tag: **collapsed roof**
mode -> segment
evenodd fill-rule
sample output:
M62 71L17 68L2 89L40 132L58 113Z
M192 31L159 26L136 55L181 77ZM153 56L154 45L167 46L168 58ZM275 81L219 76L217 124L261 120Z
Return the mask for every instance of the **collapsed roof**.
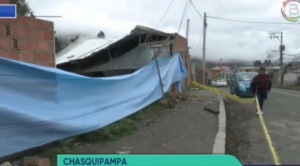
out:
M79 39L68 46L63 50L57 54L56 59L56 64L58 68L66 69L70 71L74 70L74 68L78 68L79 65L82 68L94 66L105 63L111 60L121 56L132 49L138 46L139 44L149 42L155 43L156 42L160 42L167 39L169 37L174 38L174 34L170 34L140 25L138 25L129 33L131 34L121 37L111 38L103 39L105 38L83 39Z

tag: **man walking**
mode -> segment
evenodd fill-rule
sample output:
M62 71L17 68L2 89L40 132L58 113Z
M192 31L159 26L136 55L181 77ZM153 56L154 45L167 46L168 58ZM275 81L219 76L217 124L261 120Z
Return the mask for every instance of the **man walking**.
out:
M266 73L266 72L265 68L261 68L258 75L254 77L251 83L251 87L250 88L252 93L256 95L258 100L261 111L263 108L264 100L267 99L268 95L268 93L270 90L272 86L272 82L270 78ZM262 111L261 113L263 113Z

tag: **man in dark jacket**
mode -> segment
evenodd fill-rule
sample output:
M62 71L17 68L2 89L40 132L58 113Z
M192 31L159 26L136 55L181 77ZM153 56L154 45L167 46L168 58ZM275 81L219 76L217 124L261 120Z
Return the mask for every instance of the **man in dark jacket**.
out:
M267 99L268 95L268 93L270 90L272 86L272 82L270 78L266 73L266 72L265 68L261 68L258 75L254 77L251 83L251 87L250 88L252 93L255 94L256 94L259 104L261 111L263 108L263 104L265 99Z

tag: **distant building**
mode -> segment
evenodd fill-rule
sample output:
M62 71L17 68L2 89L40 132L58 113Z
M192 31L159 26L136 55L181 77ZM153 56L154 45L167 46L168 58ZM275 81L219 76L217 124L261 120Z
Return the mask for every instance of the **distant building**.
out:
M298 82L300 83L300 62L292 62L288 64L286 68L286 71L284 75L284 85L290 85L294 84Z
M204 84L203 77L203 69L201 69L197 70L197 72L196 79L198 83ZM209 84L209 83L211 80L211 69L210 71L207 67L205 73L205 84Z
M228 80L229 79L232 72L230 69L230 67L226 66L215 66L217 67L213 67L211 70L211 79L215 81L215 80L222 79Z
M259 72L260 67L256 67L250 66L248 67L241 67L237 68L237 72ZM265 67L266 71L269 72L277 72L281 69L280 68L279 66L272 66L268 67Z
M279 84L280 82L280 66L268 66L270 67L265 67L267 74L269 74L269 75L273 81L273 84ZM247 67L241 67L237 68L236 72L256 72L258 73L260 69L260 67L249 66Z

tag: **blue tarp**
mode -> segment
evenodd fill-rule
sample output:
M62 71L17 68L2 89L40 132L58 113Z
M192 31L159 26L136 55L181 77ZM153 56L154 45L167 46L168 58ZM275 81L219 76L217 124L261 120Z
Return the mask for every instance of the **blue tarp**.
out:
M131 74L113 77L103 78L91 78L63 71L58 69L45 67L17 61L0 58L0 132L0 158L5 156L72 136L93 131L108 125L134 113L162 97L156 65L154 61L152 61L144 67ZM158 58L165 93L170 88L171 84L176 82L181 84L181 80L187 76L187 73L180 55L177 54L169 58Z

